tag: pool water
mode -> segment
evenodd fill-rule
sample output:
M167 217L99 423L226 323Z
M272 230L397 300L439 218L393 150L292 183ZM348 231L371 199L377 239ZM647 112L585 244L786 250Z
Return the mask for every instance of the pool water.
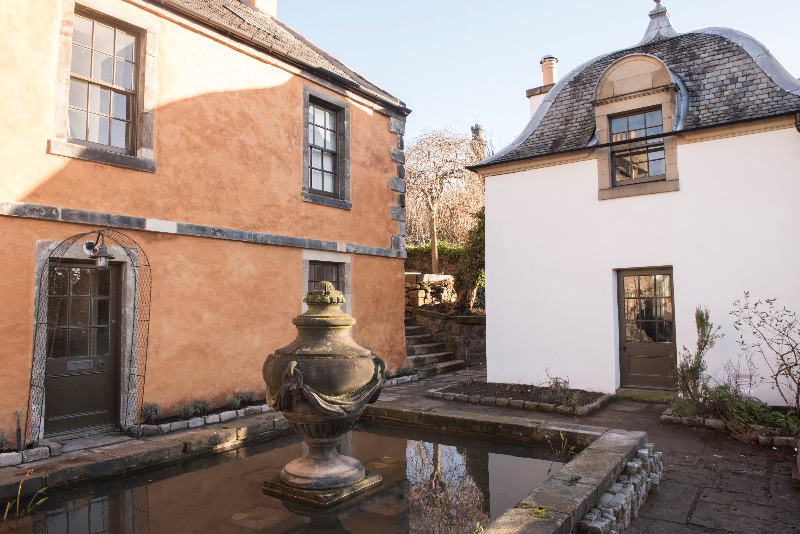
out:
M265 495L260 488L268 472L304 454L304 444L298 435L207 457L113 481L53 493L19 531L36 533L85 534L113 533L128 534L349 532L353 533L472 532L500 515L563 466L549 445L532 446L488 442L475 439L376 427L363 427L344 436L340 452L360 459L370 471L378 472L384 477L380 488L327 511L310 512Z

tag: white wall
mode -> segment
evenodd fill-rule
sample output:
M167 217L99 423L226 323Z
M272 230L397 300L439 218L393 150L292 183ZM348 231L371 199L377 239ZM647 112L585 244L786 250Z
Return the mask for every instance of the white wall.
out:
M778 302L800 313L800 133L793 128L678 146L680 192L597 201L597 168L594 160L490 177L486 180L487 229L486 248L487 292L487 360L489 381L536 383L546 381L546 368L552 376L569 377L572 387L611 392L619 386L615 269L658 266L673 266L675 298L677 346L695 347L694 309L698 305L709 305L712 322L722 325L725 336L708 355L709 373L721 379L724 362L736 359L739 353L731 315L732 303L747 290L756 298L779 298ZM767 402L778 403L778 395L764 385L756 393Z

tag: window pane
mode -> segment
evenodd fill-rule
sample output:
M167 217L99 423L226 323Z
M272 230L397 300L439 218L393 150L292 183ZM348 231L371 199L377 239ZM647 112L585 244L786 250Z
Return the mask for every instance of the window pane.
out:
M314 126L315 135L315 139L313 144L317 146L323 147L325 146L324 141L324 129L319 126Z
M641 331L638 324L635 322L627 322L626 325L626 333L625 337L627 342L639 342L641 335Z
M326 128L335 131L336 129L336 113L328 111L327 113L326 111Z
M627 117L620 117L612 119L611 124L611 129L612 133L619 133L627 131Z
M94 40L94 49L110 55L114 54L114 29L108 26L99 23L95 23Z
M70 324L73 325L84 326L89 324L90 298L73 298L70 302Z
M89 129L88 134L88 141L96 143L108 145L109 143L109 118L100 116L99 115L89 114L88 119L88 125Z
M334 156L328 153L324 153L322 159L322 166L323 170L331 172L333 171L334 160Z
M69 329L48 329L47 334L47 351L48 357L54 358L65 357L67 356L68 333Z
M93 295L100 296L110 296L110 271L107 269L97 269L94 271L95 279L95 286L93 289Z
M110 346L110 328L92 328L93 342L93 355L108 355Z
M321 150L317 149L311 149L312 159L312 167L320 169L322 166L322 154Z
M130 120L128 102L128 96L122 93L114 92L111 93L112 103L112 108L111 113L112 117L123 120Z
M48 293L50 295L68 295L68 283L67 285L68 277L68 271L64 268L54 268L50 270Z
M321 190L322 188L322 172L319 170L312 170L311 175L311 188Z
M315 107L314 124L318 126L325 127L325 110Z
M628 117L628 130L637 130L645 128L645 121L644 114L635 114L637 115L632 115Z
M325 130L325 147L330 150L335 150L335 133L329 130Z
M624 297L636 297L638 288L637 283L637 276L623 276Z
M645 137L645 130L643 129L636 129L638 130L633 130L629 132L629 139L638 139L644 137Z
M129 123L112 119L111 122L110 141L110 145L117 148L128 149L128 131Z
M87 116L86 112L73 109L69 109L68 113L69 137L80 140L86 140L86 126Z
M116 67L114 84L127 89L133 90L133 64L122 60L116 60Z
M69 353L70 357L80 357L88 355L88 344L89 340L88 335L88 329L82 328L78 329L70 329L69 342Z
M653 297L655 294L654 277L651 275L644 276L639 276L639 287L640 291L639 295L642 297Z
M649 172L650 176L658 176L665 175L665 159L659 159L655 160L649 162Z
M615 179L618 183L619 182L631 179L631 171L629 166L616 166Z
M77 80L70 80L69 105L70 107L79 108L84 110L87 109L88 89L88 84Z
M106 299L94 300L94 306L92 310L92 325L109 325L110 301Z
M80 16L75 16L73 30L73 43L78 43L91 48L92 40L92 28L93 22L90 20Z
M333 174L325 172L327 173L323 173L323 190L326 192L333 193Z
M633 163L637 163L637 164L648 161L647 160L647 153L645 152L636 152L630 154L630 159Z
M117 29L115 53L117 57L133 62L134 60L134 46L135 40L134 36L130 35Z
M73 44L72 49L71 72L84 76L89 77L90 73L91 57L91 52L89 49Z
M114 60L112 56L97 52L93 52L92 74L92 78L98 80L108 83L113 83L113 72Z
M90 270L81 268L70 268L71 284L71 295L89 295L90 283Z
M647 136L658 135L663 133L662 128L661 126L657 126L655 127L651 127L646 129L646 134Z
M68 299L64 298L51 298L48 299L47 322L48 326L68 326L68 312L67 307Z
M626 321L634 321L638 319L639 307L638 305L639 301L638 299L625 299L625 308L624 312Z
M660 274L655 276L656 291L657 296L670 296L670 275L662 275Z
M89 110L95 113L106 115L110 115L110 104L111 100L110 90L92 84L89 88Z
M645 113L645 123L648 128L656 126L660 127L664 126L663 125L661 110L656 110Z
M644 343L651 343L655 340L657 333L657 322L653 321L643 321L640 323L640 327L642 335L641 342Z

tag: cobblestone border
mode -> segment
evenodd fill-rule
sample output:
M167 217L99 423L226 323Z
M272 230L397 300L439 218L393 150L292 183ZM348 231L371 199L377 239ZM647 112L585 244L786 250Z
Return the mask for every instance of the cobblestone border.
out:
M265 413L273 411L267 403L259 406L252 406L241 409L225 411L220 413L197 417L189 419L156 425L140 424L142 425L133 425L127 430L128 434L139 439L143 436L151 436L161 434L166 434L174 431L181 430L198 428L208 424L226 422L241 417Z
M392 379L387 379L384 385L386 387L413 381L417 381L425 377L419 373L418 374L394 378Z
M614 395L608 394L602 396L592 403L576 407L539 402L480 396L478 395L470 396L462 394L446 393L440 391L450 386L428 390L426 396L437 399L492 406L509 407L534 411L556 413L566 415L576 415L583 416L588 415L605 406L614 399Z
M660 423L699 428L706 428L730 433L732 437L741 441L748 442L756 442L762 446L781 448L796 448L799 440L797 436L774 436L762 433L755 429L744 434L735 434L731 428L723 420L712 418L706 418L699 416L678 416L674 414L671 407L664 411L660 417Z

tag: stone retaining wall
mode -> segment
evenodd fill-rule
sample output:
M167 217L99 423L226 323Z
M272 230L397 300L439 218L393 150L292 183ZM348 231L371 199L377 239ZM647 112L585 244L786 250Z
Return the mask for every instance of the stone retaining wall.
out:
M451 316L426 310L414 309L412 313L418 325L424 327L428 333L433 334L437 342L445 343L448 351L453 353L455 358L463 361L470 367L486 367L486 316Z

